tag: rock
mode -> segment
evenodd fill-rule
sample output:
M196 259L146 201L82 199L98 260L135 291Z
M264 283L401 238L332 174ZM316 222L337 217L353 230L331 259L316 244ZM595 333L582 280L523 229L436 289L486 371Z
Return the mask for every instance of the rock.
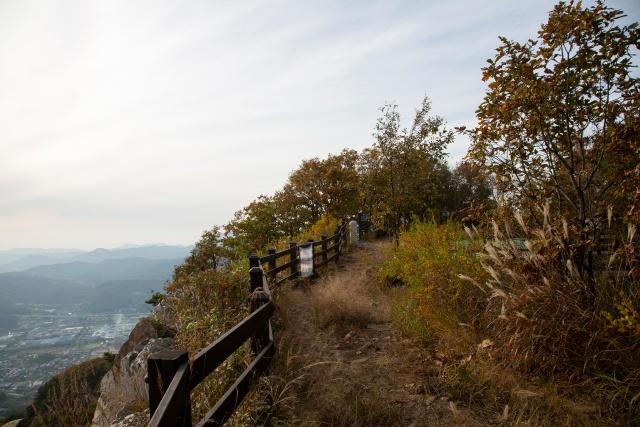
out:
M117 421L109 426L111 427L145 427L148 425L150 418L148 409L144 411L132 413L126 416L121 420Z
M100 394L93 420L92 427L135 426L140 419L141 409L148 406L148 388L144 380L147 374L147 357L153 353L171 348L173 344L173 338L158 338L157 332L152 322L144 317L136 326L129 336L128 341L124 343L114 361L114 365L111 371L106 374L101 383ZM147 425L149 417L147 413L146 422L138 425Z
M118 374L120 367L120 361L132 351L136 345L146 339L157 338L158 336L156 329L153 325L152 321L148 318L141 318L130 334L127 341L123 344L115 358L114 362L113 371Z

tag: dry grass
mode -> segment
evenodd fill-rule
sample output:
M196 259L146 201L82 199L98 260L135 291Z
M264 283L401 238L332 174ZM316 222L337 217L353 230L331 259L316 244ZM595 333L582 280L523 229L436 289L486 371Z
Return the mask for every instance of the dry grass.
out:
M370 278L366 271L358 270L351 270L340 275L333 275L323 280L322 286L312 287L309 291L309 300L312 318L315 323L323 329L331 325L354 325L363 327L369 324L386 322L390 320L390 313L386 305L375 302L386 298L379 287L371 285Z
M391 290L385 287L376 275L374 257L383 253L378 247L368 251L358 250L341 260L341 265L349 265L348 270L331 272L314 283L300 282L296 288L285 287L274 296L278 309L274 332L278 345L278 351L271 367L271 376L261 379L258 388L246 402L246 414L233 422L237 425L322 426L390 426L423 425L447 426L460 425L487 425L476 421L471 412L435 394L430 378L433 374L433 367L425 365L425 355L419 344L409 338L391 321L390 304L396 289Z
M370 371L390 372L395 361L387 358L373 360L364 337L370 326L388 324L391 320L386 294L372 279L372 270L366 267L369 263L367 252L357 251L348 255L349 260L341 259L341 265L349 265L349 271L325 271L320 279L312 282L306 281L279 290L274 296L278 308L277 319L274 323L274 334L278 343L277 355L271 367L271 376L260 379L259 386L251 398L247 399L247 414L234 422L239 425L315 426L320 425L343 426L383 426L396 425L401 416L398 404L381 393L386 391L381 385L371 381Z

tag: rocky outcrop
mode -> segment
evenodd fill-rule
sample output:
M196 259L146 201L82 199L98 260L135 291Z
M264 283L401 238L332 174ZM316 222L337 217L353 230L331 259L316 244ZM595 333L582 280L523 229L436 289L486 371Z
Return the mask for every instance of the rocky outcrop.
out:
M157 329L149 318L143 318L136 326L114 360L114 365L111 371L102 379L99 398L91 427L132 427L140 425L146 425L149 419L148 410L148 391L145 379L147 372L147 357L153 353L171 348L173 344L173 338L159 336ZM146 422L141 421L146 418Z
M145 427L148 425L150 418L148 408L144 412L137 412L127 415L121 420L119 420L109 426L112 427Z

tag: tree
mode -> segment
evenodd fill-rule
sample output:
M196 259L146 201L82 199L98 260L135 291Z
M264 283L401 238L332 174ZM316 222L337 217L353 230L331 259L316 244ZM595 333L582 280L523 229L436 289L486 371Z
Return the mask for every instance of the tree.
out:
M425 216L430 209L437 207L442 195L438 185L439 179L438 173L446 155L445 150L446 146L453 141L453 132L444 129L444 120L439 116L430 117L431 103L426 95L420 108L416 110L412 126L408 129L401 127L401 118L396 105L388 103L380 109L382 116L377 120L376 129L373 135L376 141L371 149L364 152L360 168L369 191L363 197L371 210L374 222L397 238L402 222L410 219L412 215Z
M275 210L275 214L279 219L283 233L290 238L299 234L312 223L310 212L304 208L305 199L297 193L291 183L286 183L281 190L276 191L274 196Z
M182 267L186 270L191 271L204 271L209 269L216 270L218 269L223 259L232 257L232 253L224 245L222 237L222 230L220 226L216 225L211 229L203 232L201 238L196 244L190 255L185 261Z
M281 226L280 218L276 215L277 209L276 203L273 197L261 195L259 197L241 210L237 211L230 222L224 226L225 234L225 244L233 248L239 254L246 255L264 248L270 243L275 241L285 236L284 232Z
M487 175L482 173L478 166L468 162L464 161L457 164L455 168L446 175L446 181L442 187L445 189L444 200L444 207L450 212L462 218L474 213L472 211L492 202L493 190L493 180L491 175Z
M617 21L624 16L622 12L607 7L600 1L593 7L583 8L581 2L559 3L550 14L548 22L542 26L537 39L521 43L501 38L502 44L497 50L497 56L483 70L483 80L490 81L487 93L477 112L479 126L470 131L472 142L468 157L495 176L501 203L508 208L520 210L532 222L543 223L542 207L549 202L553 217L565 219L580 236L579 241L571 243L574 263L583 278L593 278L593 248L595 225L605 221L609 209L613 209L613 217L622 215L624 208L620 202L620 186L625 174L639 163L637 155L622 159L613 149L621 145L630 118L638 116L638 103L634 96L640 88L637 80L631 73L634 47L640 47L637 25L619 26Z

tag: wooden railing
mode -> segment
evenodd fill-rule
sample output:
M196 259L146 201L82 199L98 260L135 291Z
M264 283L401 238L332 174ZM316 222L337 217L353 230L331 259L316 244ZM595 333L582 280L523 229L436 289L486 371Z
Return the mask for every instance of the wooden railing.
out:
M148 356L148 377L149 401L151 418L148 427L192 426L192 418L190 392L247 341L251 339L252 362L220 399L197 424L197 426L219 426L224 424L233 414L248 392L251 379L265 371L268 367L275 348L270 322L274 309L271 297L269 280L274 287L285 281L299 276L300 257L298 247L294 244L290 244L290 248L280 252L270 249L268 255L259 257L253 253L250 257L250 276L251 314L196 355L191 362L186 351L166 350ZM337 261L343 247L347 240L347 226L344 220L334 235L328 238L324 236L319 242L309 241L314 249L313 260L314 269L325 265L331 261ZM289 274L278 279L278 273L287 270ZM279 265L278 259L287 257L288 261ZM262 269L263 264L268 266L267 273ZM321 260L316 264L316 257Z
M299 247L293 242L289 243L290 247L277 253L275 249L268 249L268 255L260 257L254 254L249 257L250 261L250 268L261 265L267 267L266 273L269 279L271 286L276 286L283 282L300 276L300 262L299 248L304 247L313 246L313 271L333 261L337 262L343 246L347 240L347 223L343 220L341 225L335 231L334 235L328 237L323 235L320 241L316 241L309 239L308 243ZM278 277L278 273L285 272L286 270L289 274L283 277ZM279 262L280 259L288 259L288 262Z

